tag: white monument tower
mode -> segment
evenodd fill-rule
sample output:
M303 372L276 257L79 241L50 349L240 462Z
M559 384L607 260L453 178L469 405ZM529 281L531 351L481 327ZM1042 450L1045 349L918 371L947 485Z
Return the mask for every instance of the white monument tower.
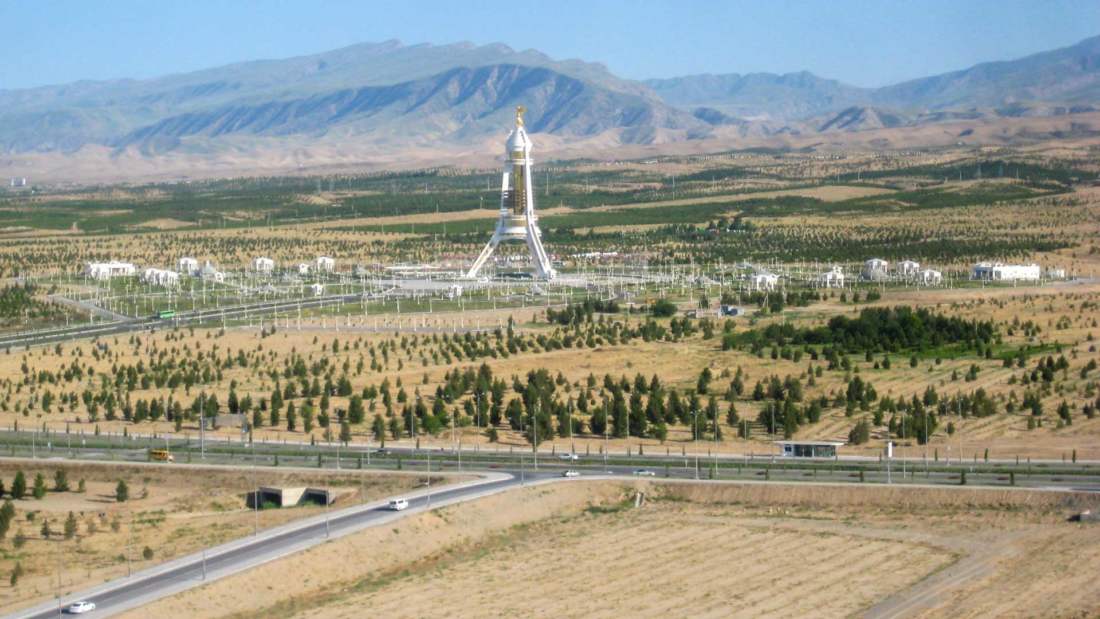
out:
M501 241L526 241L537 277L546 280L553 279L556 274L542 242L534 202L530 153L532 144L524 128L523 114L527 110L522 106L517 106L515 118L515 127L508 137L506 143L506 164L502 177L500 212L494 234L467 274L467 278L475 278Z

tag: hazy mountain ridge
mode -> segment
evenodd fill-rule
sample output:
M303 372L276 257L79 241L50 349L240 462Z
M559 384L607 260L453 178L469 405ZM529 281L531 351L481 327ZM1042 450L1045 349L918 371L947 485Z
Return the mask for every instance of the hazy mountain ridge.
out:
M715 75L706 74L667 79L653 79L643 82L671 104L683 107L707 107L729 115L744 117L764 117L782 119L805 118L852 105L870 101L870 91L802 71L797 73L777 74L764 73Z
M707 107L728 114L747 116L763 115L786 120L804 120L828 114L838 114L852 107L872 106L887 115L912 117L912 122L931 122L935 111L984 109L983 114L1012 115L1047 115L1088 111L1100 98L1100 37L1093 37L1071 46L1007 61L984 63L966 69L873 89L855 87L806 72L779 75L768 73L712 75L697 75L644 82L670 103L683 108Z
M148 160L147 169L231 171L245 165L261 167L350 164L365 157L381 157L391 164L415 154L421 161L435 153L481 153L509 130L515 105L527 106L526 123L545 149L561 149L574 156L621 147L707 139L729 145L755 143L781 147L792 139L832 145L844 134L924 127L934 123L987 123L1006 118L1048 118L1100 109L1100 36L1066 48L874 89L861 88L808 73L699 75L640 82L619 78L599 63L554 59L535 50L518 51L501 44L404 45L396 41L360 44L296 58L256 60L144 80L86 81L21 90L0 90L0 151L12 171L34 165L32 159L49 161L49 170L64 169L66 159L92 168L106 164L122 173ZM1039 123L1034 130L1002 133L998 141L1084 130ZM967 134L964 127L951 129L939 140ZM817 134L834 136L823 142L812 141Z
M256 135L277 135L301 131L314 134L324 129L318 106L339 106L344 113L330 115L332 122L348 122L348 92L372 101L358 101L366 112L377 113L377 105L388 99L400 98L402 90L429 92L458 87L455 76L494 66L512 66L542 70L526 72L528 77L543 76L525 84L536 89L560 84L563 93L532 92L528 106L537 117L558 118L557 126L570 131L583 124L586 113L570 114L551 109L540 110L538 101L563 103L577 100L578 90L592 90L591 101L618 101L625 110L617 115L642 121L667 119L671 128L696 124L689 114L672 109L642 85L615 77L602 65L572 60L558 62L535 50L517 51L500 44L477 46L468 44L407 46L393 41L356 45L324 53L281 60L259 60L147 80L123 80L87 82L12 91L0 91L0 148L8 152L75 150L88 143L120 147L156 141L165 149L187 135L212 137L249 130ZM528 100L514 82L498 85L486 82L479 86L489 90L507 89L515 99ZM450 116L475 121L495 111L491 108L455 112ZM593 131L608 124L605 120L589 119ZM573 121L563 125L561 119L574 115ZM602 107L591 112L613 114Z
M279 136L298 133L322 135L330 131L344 131L350 136L400 142L403 138L419 144L433 140L456 141L499 132L506 127L517 104L528 105L527 127L534 133L548 132L562 135L587 136L618 128L647 127L699 131L701 123L685 113L666 107L643 96L607 89L595 88L581 80L545 68L514 65L493 65L474 68L455 68L429 78L385 86L372 86L321 93L308 97L261 102L255 104L237 103L169 117L131 132L110 145L120 148L137 145L147 152L174 147L181 139L193 136L211 138L240 133L263 136Z

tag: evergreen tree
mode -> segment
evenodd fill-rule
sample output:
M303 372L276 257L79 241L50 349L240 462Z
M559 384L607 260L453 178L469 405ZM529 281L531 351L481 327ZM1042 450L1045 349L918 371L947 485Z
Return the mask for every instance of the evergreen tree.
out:
M382 415L375 415L374 420L371 424L371 435L373 435L375 440L382 444L382 448L386 446L386 422L382 420Z
M697 383L697 393L701 395L706 394L713 376L709 367L705 367L700 374Z
M34 480L33 493L34 498L40 500L44 498L46 494L46 483L44 477L41 473L37 473Z
M365 411L362 397L359 395L354 395L349 399L348 419L351 424L359 424L363 423L365 416Z
M60 492L67 492L70 488L67 478L67 473L62 469L60 469L55 472L55 491Z
M26 497L27 485L25 475L21 470L17 472L13 481L11 493L13 498L20 500Z
M621 389L616 389L613 394L611 403L612 407L611 412L614 436L620 438L625 438L628 434L628 409Z
M74 513L70 511L64 525L64 533L65 539L71 539L76 536L77 528L77 522Z
M293 402L289 402L287 405L286 415L287 423L287 430L291 432L296 431L297 421L297 414L295 410Z
M120 479L116 486L115 496L117 502L125 502L129 500L129 489L125 480Z
M726 416L727 424L735 428L739 421L739 417L736 408L735 403L731 402L730 403Z
M870 439L870 426L866 420L861 420L855 424L849 433L848 439L849 443L856 445L867 443Z
M11 524L15 516L15 510L14 506L10 500L6 500L0 510L0 540L4 539L7 533L10 529Z

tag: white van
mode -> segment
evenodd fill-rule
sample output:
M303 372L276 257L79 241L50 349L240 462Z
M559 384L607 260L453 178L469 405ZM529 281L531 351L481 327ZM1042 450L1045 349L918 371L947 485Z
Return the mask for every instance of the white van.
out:
M388 508L393 511L401 511L406 509L409 507L409 503L407 499L401 498L397 498L389 501Z

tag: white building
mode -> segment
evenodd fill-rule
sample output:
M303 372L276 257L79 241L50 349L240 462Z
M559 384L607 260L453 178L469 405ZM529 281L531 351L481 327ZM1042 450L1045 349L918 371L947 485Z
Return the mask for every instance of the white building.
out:
M192 276L199 274L199 264L196 259L188 257L181 257L178 262L178 272Z
M750 285L751 289L759 291L773 291L778 283L778 276L770 273L758 273L751 276L750 281Z
M87 263L84 272L85 276L97 280L108 280L114 277L132 276L136 274L136 267L131 263L113 261L96 263L92 262Z
M861 277L866 280L878 281L887 278L889 263L885 260L877 258L873 258L865 261L861 271Z
M166 287L174 287L179 285L179 274L173 271L155 268L148 268L143 271L141 278L144 283Z
M843 288L845 284L845 276L841 267L839 266L833 266L831 270L821 274L818 277L818 285L827 288Z
M264 273L270 273L274 271L275 267L275 263L272 259L264 257L257 257L252 260L251 267L253 271Z
M942 284L943 278L941 272L933 269L923 269L917 276L921 284L927 286L934 286Z
M315 259L315 267L318 272L332 272L335 268L335 262L333 258L324 256L320 256Z
M310 264L306 263L299 263L297 266L297 271L299 275L307 275L310 271Z
M205 280L213 281L217 283L222 283L225 281L225 277L224 273L216 269L216 267L208 260L206 260L200 272L201 277Z
M452 284L448 289L446 295L446 299L455 299L461 297L464 291L463 286L456 284Z
M990 281L1036 281L1040 279L1041 270L1038 264L1020 265L1008 265L1001 263L982 262L975 265L972 270L972 279Z
M912 277L918 274L921 266L920 263L910 260L902 260L897 265L897 274L904 278Z
M1052 267L1047 269L1046 273L1046 277L1050 279L1066 279L1067 275L1065 269Z
M310 289L313 295L318 297L324 295L324 285L320 283L315 283L310 286Z

